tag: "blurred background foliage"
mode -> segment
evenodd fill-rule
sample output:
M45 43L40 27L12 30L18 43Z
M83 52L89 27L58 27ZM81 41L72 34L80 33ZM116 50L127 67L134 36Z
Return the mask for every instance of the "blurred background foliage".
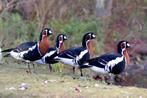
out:
M134 43L131 44L140 43L146 44L147 32L146 34L147 29L146 25L147 25L147 0L73 0L75 1L69 0L13 0L0 0L0 39L1 44L0 44L2 48L7 48L15 46L22 42L31 40L36 41L38 40L39 33L43 27L51 27L56 33L51 39L51 45L54 45L54 40L56 35L60 33L65 33L70 38L66 43L67 48L79 45L81 45L81 39L84 33L91 31L95 32L97 36L97 40L94 41L95 46L94 51L97 55L102 53L106 51L113 51L116 47L116 43L121 40L128 40ZM137 47L135 51L141 51ZM147 52L146 50L143 51Z

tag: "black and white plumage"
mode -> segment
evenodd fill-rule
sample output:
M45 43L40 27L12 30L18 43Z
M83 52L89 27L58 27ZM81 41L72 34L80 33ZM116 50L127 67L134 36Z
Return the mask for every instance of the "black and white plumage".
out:
M2 51L3 52L9 52L5 55L3 56L6 57L10 55L11 56L16 59L20 60L22 59L18 57L20 56L16 56L13 54L17 53L21 53L20 52L26 51L31 47L32 47L37 44L37 42L30 41L22 43L21 44L14 48L7 49Z
M104 54L98 57L93 58L84 63L83 67L84 66L85 66L89 67L92 70L98 73L107 74L119 74L124 71L126 65L129 64L130 61L128 53L128 49L130 46L129 42L127 41L120 41L117 46L117 51L119 52L115 53L110 53Z
M93 32L89 32L87 33L83 36L82 43L82 47L76 47L68 49L60 53L56 58L57 59L61 62L67 65L71 65L73 68L73 72L75 72L75 67L81 68L80 67L81 63L82 64L90 58L90 54L88 53L92 50L90 50L90 46L88 45L91 45L91 41L93 38L94 40L96 36L95 35ZM83 76L82 71L81 72L81 76Z
M51 72L52 69L51 64L57 63L59 61L55 60L56 55L57 57L59 53L63 51L64 51L64 41L67 40L67 36L64 34L59 34L56 39L56 42L55 47L52 47L48 48L48 52L39 60L36 61L36 63L43 64L48 64L49 65L49 69Z
M27 62L35 61L42 58L46 53L47 52L49 47L49 43L48 36L53 34L52 30L48 28L44 28L41 32L40 35L39 42L25 42L19 45L15 48L8 49L1 51L4 52L9 52L9 55L16 59L21 60ZM29 70L30 72L30 67ZM29 68L29 65L28 66Z

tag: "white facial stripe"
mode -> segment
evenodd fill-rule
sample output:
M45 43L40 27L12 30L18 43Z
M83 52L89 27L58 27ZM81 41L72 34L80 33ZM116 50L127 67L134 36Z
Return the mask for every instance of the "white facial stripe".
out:
M45 37L47 35L42 35L42 37Z
M63 37L63 35L60 35L59 38L62 39Z
M123 56L123 52L127 49L125 48L123 48L121 53Z
M88 45L88 44L90 41L91 40L87 40L86 43L86 47L89 48Z
M64 42L62 40L58 42L60 43L60 44Z
M44 31L47 32L47 30Z

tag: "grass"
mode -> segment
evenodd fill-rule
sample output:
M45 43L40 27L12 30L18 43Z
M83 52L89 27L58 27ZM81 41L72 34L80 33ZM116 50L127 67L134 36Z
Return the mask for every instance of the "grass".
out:
M101 83L97 81L95 81L88 77L84 79L79 78L73 79L71 74L63 69L62 68L62 72L53 72L49 74L46 66L41 65L36 67L37 69L37 73L31 74L27 74L25 70L26 70L27 66L24 64L20 63L20 64L13 62L9 62L8 64L4 64L0 65L0 98L109 98L147 98L147 89L143 88L131 87L124 87L111 85L106 85L105 83ZM19 90L19 87L21 83L25 83L28 85L28 89L27 89L23 91ZM16 88L14 89L16 90L10 90L8 89L12 87ZM79 88L79 92L75 89L75 88Z

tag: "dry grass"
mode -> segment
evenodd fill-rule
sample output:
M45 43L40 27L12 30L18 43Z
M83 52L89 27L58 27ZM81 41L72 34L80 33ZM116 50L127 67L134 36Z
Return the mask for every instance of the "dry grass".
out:
M107 85L103 83L98 83L98 82L91 79L73 79L71 75L66 75L62 73L54 73L48 74L48 72L46 68L46 66L38 66L37 69L37 73L35 74L27 74L25 71L27 67L27 66L23 64L10 63L8 64L0 65L0 98L109 98L147 98L147 89L142 88L130 87L110 86ZM19 86L21 83L25 83L28 85L28 89L21 91L19 90ZM11 86L15 88L15 90L10 90ZM75 90L76 88L80 91ZM46 80L46 84L45 82Z

